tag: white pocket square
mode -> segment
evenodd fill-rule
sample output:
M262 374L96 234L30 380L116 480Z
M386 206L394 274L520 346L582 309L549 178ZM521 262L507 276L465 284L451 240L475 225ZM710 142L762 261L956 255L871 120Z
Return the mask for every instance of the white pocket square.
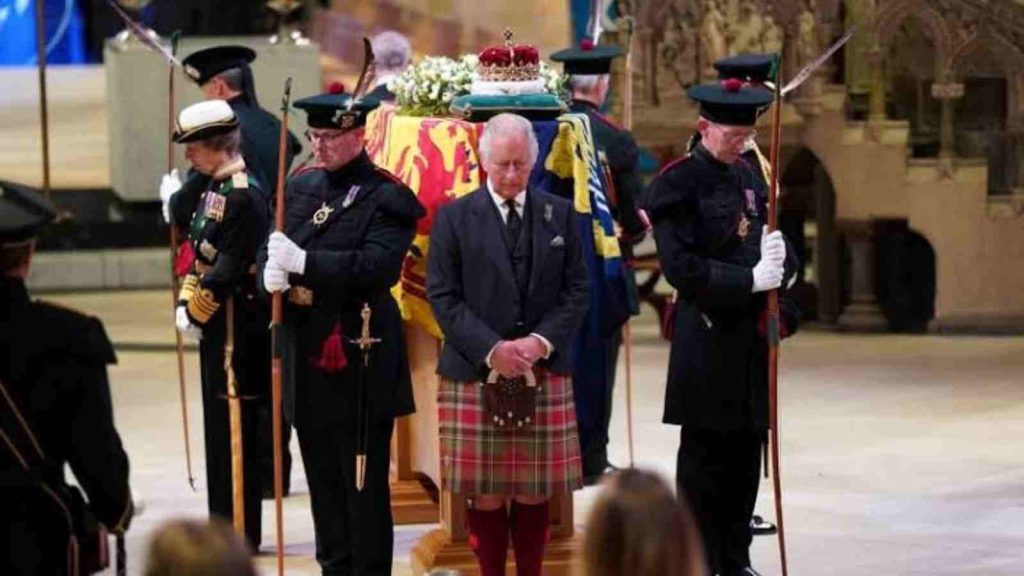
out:
M549 245L551 247L563 247L565 243L563 237L560 235L556 235L551 241Z

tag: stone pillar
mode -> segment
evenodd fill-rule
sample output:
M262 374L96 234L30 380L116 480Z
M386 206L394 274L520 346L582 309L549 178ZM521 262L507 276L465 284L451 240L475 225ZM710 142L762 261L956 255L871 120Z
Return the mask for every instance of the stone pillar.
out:
M835 195L828 174L823 165L817 164L814 169L812 180L812 188L815 201L815 219L817 226L817 233L815 245L816 275L818 287L818 321L832 325L837 324L839 315L841 290L839 273L841 258L835 219Z
M939 83L932 83L931 90L932 97L939 100L941 105L940 142L940 148L939 157L948 159L955 156L955 126L954 107L956 101L964 96L964 84L955 82Z
M880 46L875 46L865 51L864 55L869 64L869 110L868 121L883 121L886 117L886 83L884 65L884 54Z
M838 320L839 329L862 332L878 332L887 330L887 324L877 300L876 262L872 223L866 220L836 222L848 246L851 259L850 274L851 295L850 302L843 311Z

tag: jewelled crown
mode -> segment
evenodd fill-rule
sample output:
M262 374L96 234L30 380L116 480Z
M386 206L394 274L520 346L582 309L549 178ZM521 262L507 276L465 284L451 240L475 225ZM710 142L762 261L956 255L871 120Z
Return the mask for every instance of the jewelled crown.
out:
M477 55L479 60L476 71L479 79L486 81L529 81L538 79L540 75L540 57L538 49L534 45L524 44L513 45L512 39L513 33L509 28L504 31L505 45L487 47Z

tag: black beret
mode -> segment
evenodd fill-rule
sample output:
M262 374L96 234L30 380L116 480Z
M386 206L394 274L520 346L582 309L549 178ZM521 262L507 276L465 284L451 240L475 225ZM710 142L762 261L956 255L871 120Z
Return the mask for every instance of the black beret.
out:
M0 245L7 245L23 243L35 237L41 229L53 221L56 216L56 211L52 203L41 194L35 190L25 186L4 181L0 181Z

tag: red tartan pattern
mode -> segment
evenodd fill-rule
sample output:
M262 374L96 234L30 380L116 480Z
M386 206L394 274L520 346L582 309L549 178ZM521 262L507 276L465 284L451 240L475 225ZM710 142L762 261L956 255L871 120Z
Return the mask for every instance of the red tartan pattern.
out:
M469 495L486 494L542 496L574 491L582 487L581 460L571 378L538 370L535 374L538 388L535 424L526 431L498 428L486 419L483 407L483 385L479 382L457 382L442 380L438 394L440 429L442 487L450 492Z

